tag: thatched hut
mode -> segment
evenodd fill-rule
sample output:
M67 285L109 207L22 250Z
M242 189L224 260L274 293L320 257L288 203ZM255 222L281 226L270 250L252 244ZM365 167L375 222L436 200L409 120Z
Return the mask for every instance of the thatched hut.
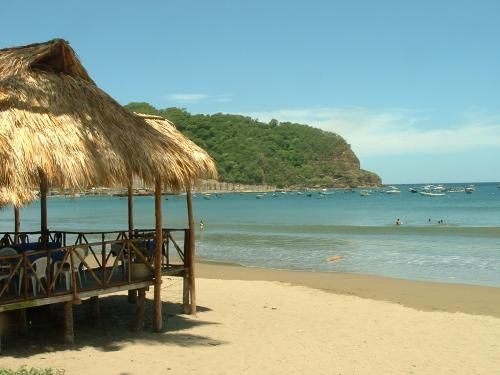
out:
M127 246L129 261L135 246L132 242L133 227L131 182L134 176L155 187L155 213L156 219L154 273L155 297L155 313L154 326L156 330L161 329L161 303L160 296L162 243L164 234L161 217L161 196L162 187L177 191L186 190L188 198L188 210L191 211L190 193L192 184L202 176L216 176L214 163L207 153L183 136L167 121L161 118L134 114L129 112L97 86L90 77L73 50L65 40L58 39L47 42L0 50L0 203L11 203L17 207L33 198L31 189L36 188L40 190L41 200L41 230L42 244L49 240L46 197L48 186L77 190L90 186L127 186L129 190L129 237L122 240L122 251ZM26 265L30 258L22 254L25 274L31 270ZM65 260L73 257L74 248L65 249ZM192 215L190 211L190 236L193 236ZM51 297L50 282L47 282L47 297ZM77 290L73 282L73 296L75 301ZM104 251L101 267L105 273ZM136 248L136 257L143 257ZM191 268L190 279L195 278ZM190 257L194 256L194 251L189 251ZM52 254L48 249L47 259ZM189 241L191 247L195 241ZM27 295L25 284L25 300Z
M178 190L191 183L194 178L208 170L184 153L180 142L182 137L168 138L154 127L147 126L143 118L132 114L95 85L67 42L57 39L49 42L0 50L0 119L1 123L0 144L0 180L3 186L38 186L41 172L50 184L76 189L92 185L121 185L134 174L146 182L154 183L156 176L161 177L163 185ZM209 166L208 172L213 172L213 166Z

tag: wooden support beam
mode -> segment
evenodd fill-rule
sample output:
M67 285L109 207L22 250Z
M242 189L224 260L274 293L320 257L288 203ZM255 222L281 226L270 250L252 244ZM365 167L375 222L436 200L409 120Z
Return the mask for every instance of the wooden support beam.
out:
M155 241L154 274L154 307L153 330L159 333L162 329L162 322L163 324L162 313L161 288L162 280L161 264L163 235L162 234L162 225L161 196L162 188L161 177L157 175L155 182L155 216L156 220L155 224Z
M40 181L41 213L41 229L42 233L46 232L48 228L47 213L47 202L48 184L46 176L43 172L40 172Z
M41 218L40 223L41 221L41 231L42 243L46 245L48 242L48 228L47 207L47 203L48 183L47 178L44 172L39 171L40 181L40 205L41 213L40 211Z
M130 240L133 236L134 226L134 205L133 196L132 181L132 177L131 176L128 186L128 224L129 238Z
M26 309L21 309L17 311L18 323L18 330L19 334L25 336L28 334L28 330L27 319Z
M127 185L128 191L128 233L129 239L132 239L134 234L134 204L133 197L132 180L132 176L130 176L128 186ZM128 303L135 304L137 300L137 290L128 290Z
M188 272L185 272L183 276L183 292L182 297L183 303L183 310L184 314L190 314L191 312L191 308L189 294L190 296L190 290Z
M91 296L89 300L90 304L90 314L91 318L95 320L99 320L100 318L100 311L99 296L93 296L92 298Z
M197 311L196 298L195 271L195 233L193 212L191 187L188 186L186 197L187 201L187 206L189 226L188 247L187 246L188 254L185 255L188 260L188 268L189 288L190 292L191 312L190 310L191 315L196 315Z
M67 344L73 344L74 342L74 332L73 309L73 302L69 301L64 303L64 343Z
M137 290L129 290L128 293L128 302L131 304L136 304L137 302Z
M145 288L141 288L139 289L138 290L138 296L136 306L136 330L143 330L144 328L145 306L145 300L146 292Z
M14 235L14 243L17 244L18 244L19 239L20 225L20 211L19 207L14 207L14 223L15 221L14 230L15 234Z

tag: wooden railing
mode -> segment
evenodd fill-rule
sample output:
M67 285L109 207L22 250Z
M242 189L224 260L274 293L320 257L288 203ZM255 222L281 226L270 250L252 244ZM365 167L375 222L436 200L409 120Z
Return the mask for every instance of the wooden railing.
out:
M50 297L72 293L76 299L81 291L104 289L119 285L131 284L138 281L152 281L154 276L155 236L154 230L134 230L131 239L128 231L86 232L53 231L45 234L43 241L42 232L3 233L0 241L1 245L0 250L10 247L19 252L12 255L0 255L0 304ZM188 268L189 229L164 229L162 245L162 270L182 269ZM183 246L178 244L183 240Z

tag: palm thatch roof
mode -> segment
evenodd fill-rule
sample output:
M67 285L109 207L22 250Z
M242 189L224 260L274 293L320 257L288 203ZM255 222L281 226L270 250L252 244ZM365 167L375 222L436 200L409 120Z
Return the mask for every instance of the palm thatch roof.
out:
M66 40L56 39L48 42L0 50L0 185L9 192L26 191L39 185L41 173L45 175L50 185L73 189L78 189L92 185L107 186L125 186L133 175L151 184L158 175L166 187L176 190L183 188L205 173L212 175L216 172L208 155L191 157L187 151L192 144L182 152L177 152L175 143L160 126L151 126L154 121L131 113L96 86Z
M16 207L20 207L37 199L37 194L34 190L30 190L18 189L14 190L10 188L0 187L0 208L10 204Z
M172 142L169 148L169 156L173 159L177 159L170 161L172 165L176 164L183 168L189 168L192 175L198 180L202 178L217 178L217 172L215 164L213 160L206 151L197 145L181 133L172 122L160 116L148 115L146 114L134 113L142 118L151 126Z

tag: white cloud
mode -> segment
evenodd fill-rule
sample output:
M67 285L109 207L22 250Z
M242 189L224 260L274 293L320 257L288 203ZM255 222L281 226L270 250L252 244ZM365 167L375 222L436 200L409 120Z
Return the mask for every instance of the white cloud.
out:
M335 132L344 137L358 155L363 156L387 155L422 154L439 154L466 151L488 147L500 148L500 121L499 117L472 116L468 113L465 121L450 126L429 128L425 123L426 119L422 117L421 113L405 110L394 110L377 112L361 108L321 108L317 109L297 109L252 113L248 115L266 122L273 118L283 121L303 123L326 130Z
M231 94L227 94L209 95L201 93L177 93L173 94L163 95L161 99L182 104L190 104L197 103L203 101L208 101L218 103L226 103L231 101L233 96Z
M204 100L208 98L208 95L199 93L177 93L175 94L170 94L165 96L165 99L176 102L183 103L195 103Z

